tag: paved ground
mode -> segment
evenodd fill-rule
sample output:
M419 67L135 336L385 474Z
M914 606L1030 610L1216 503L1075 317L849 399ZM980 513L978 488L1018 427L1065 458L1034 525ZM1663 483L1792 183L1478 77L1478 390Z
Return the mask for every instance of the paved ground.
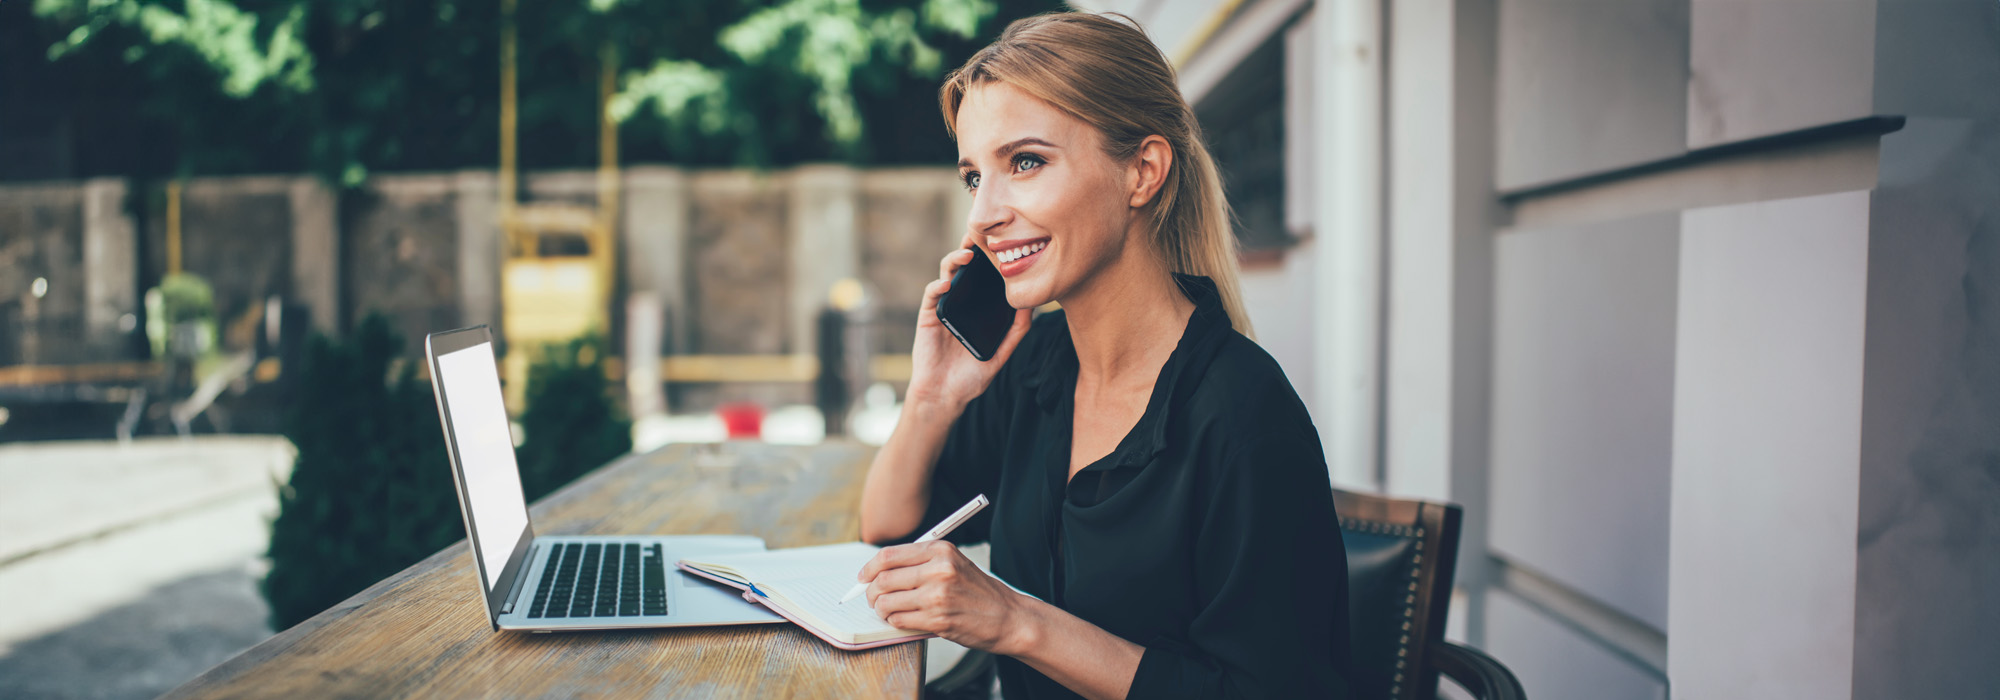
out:
M0 658L0 696L18 699L82 699L105 700L154 698L271 635L263 620L266 610L251 572L238 568L189 577L149 591L141 600L104 611L87 620L41 637L17 642L7 656Z
M0 599L28 603L8 606L0 621L0 698L132 698L156 696L268 636L265 607L255 588L276 502L274 483L286 477L292 449L282 438L255 436L203 436L185 442L172 438L141 440L125 447L113 442L0 444L0 535Z
M275 485L287 476L294 452L283 438L260 436L199 436L188 441L169 438L139 440L128 446L103 441L0 444L0 545L0 600L21 601L0 613L0 699L111 699L155 697L268 637L267 608L255 588L263 573L269 521L276 513ZM947 643L932 643L929 653L932 677L951 667L963 650ZM983 561L984 547L967 552Z

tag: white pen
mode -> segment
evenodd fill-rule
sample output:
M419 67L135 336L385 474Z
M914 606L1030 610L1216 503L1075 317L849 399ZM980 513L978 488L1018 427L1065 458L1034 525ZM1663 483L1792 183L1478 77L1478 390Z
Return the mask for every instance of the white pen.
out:
M917 539L912 544L923 543L943 538L990 503L986 496L980 494ZM839 604L843 605L865 592L868 582L856 583L840 600Z

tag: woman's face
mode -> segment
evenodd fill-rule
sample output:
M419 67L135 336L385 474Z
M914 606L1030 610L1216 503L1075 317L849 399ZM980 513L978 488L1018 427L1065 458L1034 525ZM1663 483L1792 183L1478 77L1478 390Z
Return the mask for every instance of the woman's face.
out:
M956 122L961 180L975 199L968 220L968 240L978 243L1005 278L1008 303L1016 308L1029 308L1062 298L1123 255L1137 210L1130 207L1129 172L1104 153L1102 135L1089 125L1006 83L986 82L972 88L961 103Z

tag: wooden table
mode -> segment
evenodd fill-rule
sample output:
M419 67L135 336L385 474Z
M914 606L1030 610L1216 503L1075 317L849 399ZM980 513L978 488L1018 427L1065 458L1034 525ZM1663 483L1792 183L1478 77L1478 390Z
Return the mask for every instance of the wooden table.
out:
M469 549L462 541L222 664L169 693L166 697L476 697L919 698L924 675L924 644L904 644L860 652L839 651L789 624L622 632L494 633L486 618ZM536 534L755 534L774 549L854 540L858 535L856 508L871 449L845 442L798 448L733 442L719 446L678 445L618 460L531 507Z

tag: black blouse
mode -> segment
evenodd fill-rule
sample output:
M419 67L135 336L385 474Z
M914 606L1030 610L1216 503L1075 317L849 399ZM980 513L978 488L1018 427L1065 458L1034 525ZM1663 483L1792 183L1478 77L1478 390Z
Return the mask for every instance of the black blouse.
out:
M1077 358L1063 313L1043 314L986 391L969 404L950 432L935 472L925 528L982 492L993 506L954 532L953 542L991 541L993 573L1031 594L1146 649L1130 689L1130 698L1346 698L1346 564L1323 454L1310 417L1278 365L1256 344L1233 330L1210 279L1177 275L1177 282L1197 308L1156 383L1144 414L1115 449L1065 482L1069 464ZM1017 660L999 660L1004 695L1011 700L1073 698L1077 695Z

